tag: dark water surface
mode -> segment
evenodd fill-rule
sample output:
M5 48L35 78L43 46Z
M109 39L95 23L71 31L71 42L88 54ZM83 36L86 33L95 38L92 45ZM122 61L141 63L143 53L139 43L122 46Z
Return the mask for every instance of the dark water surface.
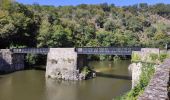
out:
M121 61L116 63L108 61L100 61L96 62L90 62L90 64L89 65L93 67L97 72L100 72L98 77L89 80L76 82L78 81L59 81L48 79L47 81L45 78L45 71L33 70L20 71L6 75L1 75L0 78L0 100L112 100L112 98L123 94L129 90L131 89L130 71L129 73L128 70L128 65L131 63L128 61Z

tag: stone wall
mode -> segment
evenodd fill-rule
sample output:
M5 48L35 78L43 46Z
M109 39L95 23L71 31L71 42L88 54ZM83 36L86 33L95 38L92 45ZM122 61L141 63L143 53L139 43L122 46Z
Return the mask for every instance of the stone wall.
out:
M132 61L135 62L142 62L155 63L159 63L159 61L157 61L160 54L160 49L156 48L142 48L141 51L133 51L132 54ZM151 56L154 54L158 56L157 59L153 60Z
M156 48L142 48L141 51L133 51L132 56L132 62L134 63L130 64L129 68L132 72L132 88L134 88L139 82L139 78L141 74L142 70L142 63L140 62L151 63L155 63L155 65L157 65L156 61L152 61L151 56L150 58L150 54L157 54L159 57L160 51L160 50Z
M74 48L50 48L47 58L46 75L47 78L59 79L70 80L81 80L85 78L81 75L77 66L77 62L78 54L76 53Z
M155 72L148 85L145 89L143 94L139 96L138 100L168 100L168 87L170 66L170 59L168 59L162 63L160 60L160 56L163 54L165 54L169 55L169 53L168 52L164 50L160 50L155 48L142 48L141 51L137 51L133 52L132 59L133 63L128 67L132 70L132 88L138 84L139 82L139 78L142 70L142 66L141 62L146 63L150 63L155 64Z
M156 68L155 74L154 75L151 80L149 84L145 89L144 93L140 96L139 97L138 99L141 100L169 100L168 93L168 84L170 76L168 75L170 75L169 70L170 72L170 59L165 60L167 61L163 61L165 62L157 67Z
M140 77L142 70L142 63L138 62L140 63L133 63L129 65L129 70L131 70L132 74L132 90L139 82Z
M25 68L24 63L24 58L25 60L24 55L25 54L12 54L12 65L13 71L17 71L22 70Z
M8 49L1 49L0 52L0 72L4 72L5 73L15 71L24 69L24 55L22 54L14 54Z

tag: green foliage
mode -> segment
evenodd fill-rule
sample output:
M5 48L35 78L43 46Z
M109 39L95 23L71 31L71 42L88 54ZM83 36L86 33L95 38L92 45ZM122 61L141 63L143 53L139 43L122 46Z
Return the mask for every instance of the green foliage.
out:
M170 42L169 35L166 34L169 29L168 18L170 18L169 11L169 5L162 4L152 5L148 5L144 3L137 5L128 6L124 7L117 7L113 5L105 4L107 3L96 5L88 5L84 4L73 7L74 6L53 7L55 6L41 6L37 4L31 5L26 5L20 4L11 0L0 0L0 8L0 48L9 48L11 44L16 45L24 45L27 47L78 47L91 46L95 47L100 46L106 47L107 46L119 47L126 46L136 46L159 47L163 48L166 43Z
M10 49L17 48L25 48L26 46L19 45L15 45L11 44L10 47Z
M153 62L159 59L159 58L158 54L153 53L152 52L149 56Z
M89 68L86 66L84 66L81 72L81 73L85 74L86 77L90 72Z
M134 52L133 51L131 61L133 62L137 62L141 60L141 58L139 54Z
M29 65L35 65L37 60L37 55L29 54L27 54L26 57L26 63Z
M155 71L154 65L152 64L147 64L143 63L142 66L143 64L142 71L142 72L140 76L139 84L137 84L134 88L124 95L120 97L118 97L114 100L137 100L139 95L141 95L148 84Z
M15 0L0 0L0 9L4 9L7 10L12 6L12 2Z
M165 53L161 53L159 56L159 60L162 62L167 58L169 57L168 54Z

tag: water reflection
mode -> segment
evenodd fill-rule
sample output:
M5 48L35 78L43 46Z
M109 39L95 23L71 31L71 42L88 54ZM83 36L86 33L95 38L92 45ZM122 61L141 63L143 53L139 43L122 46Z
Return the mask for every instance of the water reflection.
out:
M77 98L78 96L76 95L78 95L77 91L79 86L78 85L79 82L73 81L60 81L51 79L47 79L46 82L46 86L47 100L57 100L55 99L60 100L78 100Z
M50 79L45 79L45 71L31 70L17 72L6 75L0 75L0 77L4 77L0 79L0 100L112 100L112 98L123 94L129 90L131 89L131 80L129 80L130 75L128 71L129 60L128 62L124 61L120 63L119 63L107 62L91 62L90 65L92 65L94 69L100 71L98 72L102 72L102 76L101 74L97 76L97 78L92 79L84 81L61 81ZM110 67L109 65L111 63Z

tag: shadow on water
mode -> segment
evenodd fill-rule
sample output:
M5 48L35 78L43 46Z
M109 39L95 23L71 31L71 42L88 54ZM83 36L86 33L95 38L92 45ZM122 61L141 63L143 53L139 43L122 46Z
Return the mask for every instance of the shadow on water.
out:
M37 67L36 69L36 67L32 69L37 70L46 71L46 69L44 68L39 68Z
M30 66L30 65L26 67L25 70L37 70L46 71L46 68L44 66L46 65L36 65L38 66L34 65Z
M127 80L131 80L133 79L129 76L118 75L110 74L109 74L98 72L95 74L100 77L112 78L119 79Z

